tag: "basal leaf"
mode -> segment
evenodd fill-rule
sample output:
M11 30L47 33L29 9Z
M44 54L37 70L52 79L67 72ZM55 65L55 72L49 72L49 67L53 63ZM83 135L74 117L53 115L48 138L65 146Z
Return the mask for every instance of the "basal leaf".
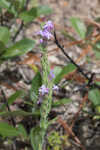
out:
M6 50L7 51L3 54L2 58L4 59L7 59L13 57L22 55L30 51L34 48L35 42L34 40L26 39L26 38L17 42Z

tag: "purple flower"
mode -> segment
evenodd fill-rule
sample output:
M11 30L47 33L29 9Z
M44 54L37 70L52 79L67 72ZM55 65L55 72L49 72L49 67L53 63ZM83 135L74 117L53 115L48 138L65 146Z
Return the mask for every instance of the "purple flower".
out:
M39 100L37 102L38 105L42 103L43 99L43 97L39 97Z
M46 41L49 40L54 36L51 34L51 31L54 27L53 23L51 22L53 21L47 21L45 25L43 26L42 31L41 29L38 33L37 31L37 35L40 35L42 39L40 39L40 41L41 45L44 41L48 42Z
M49 89L44 85L42 85L39 89L39 95L40 93L43 97L44 95L49 93Z
M40 43L42 44L43 43L43 39L40 39Z
M47 31L51 31L54 27L53 23L51 22L53 21L47 21L43 28L45 30L46 28Z
M39 31L35 34L43 36L43 31L41 30Z
M46 30L40 30L37 34L44 38L49 40L50 39L54 36L49 32Z
M55 78L55 75L53 70L51 70L49 76L50 81L51 80Z
M46 30L44 30L43 33L43 37L49 40L50 39L54 36L49 32Z
M56 85L53 85L53 90L54 90L58 91L59 89L60 88Z

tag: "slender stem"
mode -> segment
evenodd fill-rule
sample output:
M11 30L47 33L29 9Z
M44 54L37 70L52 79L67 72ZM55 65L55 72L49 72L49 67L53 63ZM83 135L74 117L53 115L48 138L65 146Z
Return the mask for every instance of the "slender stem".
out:
M70 56L66 53L64 49L59 43L56 36L56 33L54 32L55 41L56 45L60 48L63 53L70 61L72 63L76 66L79 72L88 80L91 79L86 75L88 74L85 74L81 68L80 67L80 66L75 63Z
M16 39L20 32L23 28L24 25L23 20L20 25L20 26L12 39L12 40L14 43Z
M91 75L89 78L86 73L84 73L80 66L74 62L70 56L66 53L63 47L64 46L61 46L57 39L55 31L54 32L55 42L58 48L59 46L60 49L63 53L70 61L70 62L76 66L78 70L88 81L88 82L86 86L93 88L94 87L100 89L100 86L94 83L93 82L93 78L95 74L96 73L91 73Z
M7 101L4 91L1 89L1 93L3 97L5 103L7 107L9 112L11 112L10 108ZM11 120L14 127L16 126L16 123L13 117L11 115Z

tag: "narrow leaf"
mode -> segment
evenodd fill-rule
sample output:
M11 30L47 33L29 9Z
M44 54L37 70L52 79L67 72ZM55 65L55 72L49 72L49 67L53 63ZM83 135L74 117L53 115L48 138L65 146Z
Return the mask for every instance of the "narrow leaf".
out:
M3 55L2 57L6 59L7 58L9 58L22 55L30 51L34 48L35 42L35 41L28 39L25 39L21 40L17 42L6 50L6 51Z
M52 9L47 6L37 6L39 7L34 7L32 8L28 11L24 11L20 13L19 17L26 23L27 23L34 20L35 19L41 15L47 15L51 13L52 11Z
M9 137L18 136L19 134L19 133L16 128L13 127L7 123L4 122L0 122L0 135L2 135L4 137Z
M1 40L0 42L0 55L2 55L5 50L6 52L6 48L3 42Z
M61 99L55 102L53 102L52 106L55 107L57 107L71 102L73 100L66 98L62 98L64 99Z
M7 27L2 27L1 25L0 30L0 41L1 41L5 44L7 44L10 38L10 33Z
M10 4L11 3L6 0L0 0L0 6L4 8L9 9L10 5Z
M17 15L17 11L16 13L15 8L12 2L7 0L0 0L0 6L3 8L7 9L7 10L15 15Z
M7 102L9 106L10 105L13 104L14 101L18 98L24 95L25 94L24 91L20 90L18 91L17 91L9 97ZM3 104L0 108L0 110L4 110L4 109L6 106L6 104Z
M100 41L96 42L93 46L93 48L96 58L99 59L100 59Z
M88 27L87 25L86 37L91 36L94 30L94 26L93 25L89 25Z
M52 9L46 5L42 6L38 6L38 13L37 11L38 16L43 15L47 15L52 13Z
M97 43L96 41L95 47L99 50L100 50L100 39Z
M79 35L80 37L84 39L85 37L86 32L86 28L84 24L79 18L74 17L73 16L70 20L73 27Z
M42 140L42 139L41 135L42 137L41 133L41 129L38 127L34 128L32 128L30 134L31 143L34 150L39 150L41 148L42 150L42 144L41 146Z
M30 9L32 10L21 12L23 13L20 13L19 17L26 23L33 21L37 16L37 8L36 7L34 8Z
M93 89L89 91L88 98L90 99L94 106L100 105L100 93L98 89Z
M57 84L59 83L64 76L71 72L75 70L77 68L72 64L67 64L69 65L65 66L55 78L54 83Z
M30 115L35 116L39 116L40 114L40 112L38 111L36 111L32 113L33 112L28 112L20 110L16 111L9 112L9 111L0 112L0 116L3 117L14 116L12 117L21 116L32 116Z
M17 128L17 129L22 136L23 137L25 138L23 139L27 139L28 136L26 130L22 124L19 124Z
M30 92L30 96L31 98L34 102L35 104L37 101L38 94L39 92L38 91L40 86L42 85L42 78L40 72L37 72L37 73L33 79L32 82L32 84Z

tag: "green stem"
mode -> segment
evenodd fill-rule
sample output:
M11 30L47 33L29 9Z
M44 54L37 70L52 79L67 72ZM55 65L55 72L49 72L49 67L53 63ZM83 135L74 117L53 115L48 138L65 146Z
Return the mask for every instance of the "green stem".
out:
M51 109L52 101L52 91L53 81L49 81L48 77L50 72L50 67L48 61L47 52L45 51L43 51L43 56L41 61L42 65L43 73L43 85L45 85L48 89L49 87L49 94L45 96L45 97L41 106L40 112L41 116L40 123L42 141L41 146L39 150L42 150L42 146L44 141L44 137L47 129L48 127L48 115Z

